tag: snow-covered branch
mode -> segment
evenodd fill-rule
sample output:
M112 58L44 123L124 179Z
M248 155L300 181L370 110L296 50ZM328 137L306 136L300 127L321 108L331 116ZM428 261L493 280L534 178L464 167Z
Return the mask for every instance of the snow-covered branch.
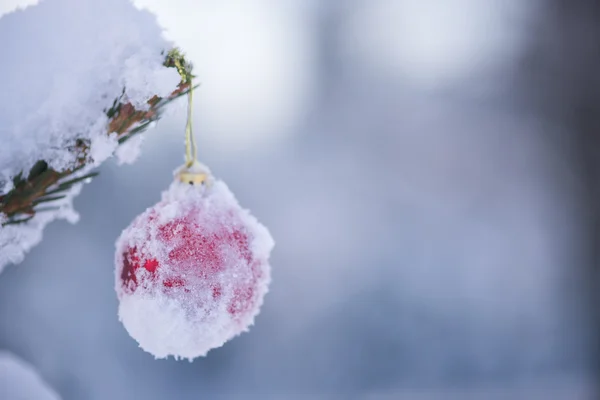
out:
M142 136L136 135L154 124L167 104L186 93L190 86L191 67L172 45L164 40L152 14L137 9L127 0L44 0L40 4L0 17L0 54L10 56L0 58L0 227L0 270L7 264L21 262L27 252L41 240L44 227L53 220L65 219L73 223L79 218L72 206L72 200L80 191L82 185L96 174L91 171L114 154L120 162L132 163L139 151Z

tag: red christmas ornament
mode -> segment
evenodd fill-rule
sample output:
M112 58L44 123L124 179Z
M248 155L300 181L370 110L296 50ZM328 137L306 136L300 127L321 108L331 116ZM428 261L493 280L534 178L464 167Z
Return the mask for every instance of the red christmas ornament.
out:
M269 255L274 243L267 229L237 203L236 199L223 182L213 180L209 173L196 163L196 172L187 170L163 193L162 200L139 216L122 233L116 244L116 289L119 300L119 316L130 335L137 340L142 348L159 358L172 356L192 359L206 354L209 350L220 346L249 327L258 313L270 281ZM204 183L191 185L187 181L199 178Z

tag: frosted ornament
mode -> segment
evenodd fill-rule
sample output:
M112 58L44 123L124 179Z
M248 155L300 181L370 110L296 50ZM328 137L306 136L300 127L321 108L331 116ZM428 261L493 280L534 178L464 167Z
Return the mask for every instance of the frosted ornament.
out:
M174 357L191 359L206 355L209 350L219 347L251 326L260 309L270 281L270 267L268 259L274 243L267 229L246 210L242 209L224 182L215 179L206 168L196 162L193 166L179 171L176 179L162 195L162 200L139 216L123 231L116 244L116 289L119 301L119 317L129 334L138 341L141 348L159 358Z
M207 167L197 161L197 150L192 132L192 97L193 90L191 66L176 57L173 61L184 82L189 86L188 95L185 165L175 172L176 179L162 195L162 200L136 218L122 233L116 243L115 267L115 287L119 301L119 317L128 332L139 344L141 348L159 358L173 357L193 359L206 354L249 328L258 314L270 282L270 266L268 261L274 242L267 229L246 210L242 209L224 182L215 179Z

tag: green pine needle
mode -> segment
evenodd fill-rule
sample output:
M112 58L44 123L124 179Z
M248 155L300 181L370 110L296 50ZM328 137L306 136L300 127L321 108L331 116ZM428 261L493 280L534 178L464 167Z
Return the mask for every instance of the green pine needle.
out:
M36 200L33 203L34 206L39 204L53 201L65 198L67 196L65 195L58 195L60 196L55 196L43 197Z

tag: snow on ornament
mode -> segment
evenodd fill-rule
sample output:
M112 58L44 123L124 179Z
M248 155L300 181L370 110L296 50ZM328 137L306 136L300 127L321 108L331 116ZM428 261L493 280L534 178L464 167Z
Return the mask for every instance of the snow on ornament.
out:
M270 282L270 266L268 261L274 242L268 230L246 210L242 209L225 183L213 177L209 169L196 160L196 148L191 130L192 89L188 93L188 121L186 129L186 164L175 172L176 179L162 195L161 201L138 216L122 233L116 243L115 265L115 287L119 301L119 317L128 332L139 344L141 348L159 358L173 357L192 359L203 356L249 328L258 314Z
M268 259L274 243L267 229L246 210L242 209L224 182L212 178L209 171L196 163L194 167L203 169L206 179L205 184L192 184L177 178L162 195L161 201L141 214L122 233L116 244L116 289L119 300L119 317L130 335L139 342L141 348L159 358L172 356L191 359L205 355L210 350L221 346L230 339L247 330L258 313L270 281L270 268Z

